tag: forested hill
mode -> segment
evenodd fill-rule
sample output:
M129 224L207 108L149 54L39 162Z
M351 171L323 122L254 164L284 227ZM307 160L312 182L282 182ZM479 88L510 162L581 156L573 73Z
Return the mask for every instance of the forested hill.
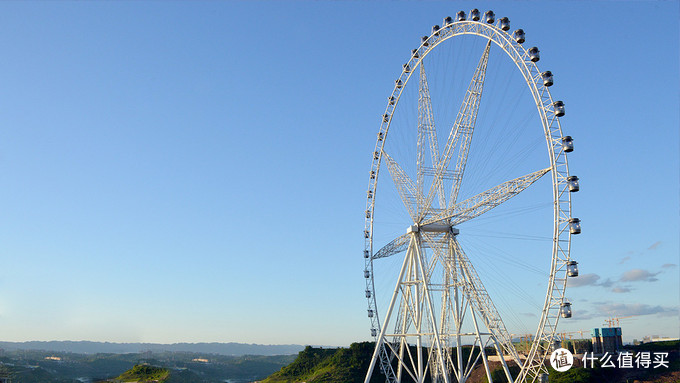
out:
M243 355L289 355L297 353L305 347L301 345L267 345L236 343L183 343L167 344L145 343L121 343L78 341L33 341L29 342L0 342L0 348L7 351L20 350L38 350L84 354L110 353L114 354L137 353L149 351L154 352L188 352L238 356Z
M374 342L353 343L349 348L336 348L330 349L306 347L292 363L265 379L262 383L295 383L299 382L316 383L324 382L361 383L365 377L374 347ZM550 369L550 383L624 383L628 382L647 383L671 383L680 382L680 341L646 343L638 346L627 346L628 352L666 352L668 364L661 368L601 368L598 361L593 368L584 368L582 364L577 364L569 371L560 373ZM499 362L489 362L493 382L507 382ZM488 381L481 363L475 367L469 381L471 383L487 383ZM371 381L385 381L384 376L380 376L379 365L375 367ZM469 348L463 351L469 355Z
M348 383L363 382L365 377L374 347L374 342L364 342L360 343L354 343L348 348L315 348L308 346L300 353L294 362L267 378L261 383L323 382L344 382ZM379 368L375 368L374 376L378 382Z

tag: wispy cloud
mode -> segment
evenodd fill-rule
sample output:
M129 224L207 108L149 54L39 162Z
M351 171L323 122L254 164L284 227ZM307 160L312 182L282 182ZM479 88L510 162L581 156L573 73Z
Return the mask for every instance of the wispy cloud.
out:
M612 292L617 293L627 293L633 291L628 287L617 287L619 286L612 288Z
M631 257L629 256L624 256L626 257L622 258L620 262L619 263L619 264L623 264L627 261L631 259Z
M626 282L640 281L653 282L659 280L654 277L660 273L652 273L646 270L640 269L633 269L628 271L623 274L620 280Z
M597 310L602 313L608 315L615 314L621 316L638 316L655 314L668 315L673 315L677 314L677 308L658 306L654 306L638 303L629 304L623 303L604 303L597 306Z
M583 274L575 278L568 278L568 286L571 287L594 286L598 285L598 280L599 282L600 276L593 273Z
M602 315L598 313L597 314L586 310L581 310L577 308L572 307L572 313L573 311L572 317L568 321L590 320L597 317L601 317Z
M656 250L656 249L662 242L660 241L658 241L654 243L648 247L648 250L652 250L650 251Z
M661 267L665 269L674 268L678 267L678 265L676 264L670 263L668 263L661 266Z
M601 277L593 272L588 274L583 274L575 278L568 278L568 287L598 286L606 288L609 288L613 286L615 282L608 278L600 283ZM625 292L623 291L613 291L616 292Z

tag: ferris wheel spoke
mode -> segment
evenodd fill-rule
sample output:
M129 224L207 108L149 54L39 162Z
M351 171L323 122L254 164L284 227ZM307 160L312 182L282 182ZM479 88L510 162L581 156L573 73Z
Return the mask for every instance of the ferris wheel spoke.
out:
M433 113L431 100L427 78L423 61L421 61L419 67L420 76L418 100L418 117L417 166L418 164L417 177L418 190L421 195L424 195L423 187L424 181L424 177L427 171L433 171L437 166L439 159L439 152L437 136ZM432 168L430 169L425 169L424 162L424 156L426 136L429 140L429 146ZM446 208L446 203L443 185L440 183L437 189L437 194L439 197L439 204L442 209Z
M466 280L465 288L470 304L475 306L475 310L479 313L486 327L493 335L500 349L498 351L511 356L520 367L522 365L517 352L512 343L511 337L488 293L471 263L458 242L452 238L452 246L458 257L462 273L462 277Z
M459 152L459 157L456 164L456 170L453 174L453 183L449 205L453 206L457 197L458 192L467 160L470 141L473 133L480 101L484 84L490 46L490 40L486 46L483 54L478 64L464 98L455 121L452 127L442 156L436 166L435 175L424 206L419 217L421 221L427 211L428 212L432 203L434 196L441 186L459 139L462 140Z
M423 224L428 224L443 221L451 220L451 225L457 225L477 217L490 210L498 206L523 191L552 169L546 168L506 182L467 199L424 222Z
M399 165L395 160L384 151L383 150L383 155L386 159L388 170L400 196L409 213L410 217L415 220L417 216L418 194L416 186L408 175Z
M473 78L467 92L465 100L458 115L462 115L460 126L462 128L461 135L461 139L451 192L449 200L449 206L455 206L462 179L465 169L471 141L474 130L485 78L491 41L489 40L481 57Z
M407 233L396 238L384 246L373 255L372 259L386 258L404 251L408 248L408 246L410 239L410 235Z

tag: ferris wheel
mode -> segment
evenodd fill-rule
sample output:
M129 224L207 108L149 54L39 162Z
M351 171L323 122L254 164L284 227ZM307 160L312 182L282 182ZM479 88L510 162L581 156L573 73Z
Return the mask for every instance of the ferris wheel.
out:
M370 171L365 216L365 277L371 335L377 342L365 380L369 382L378 370L387 382L464 382L482 368L490 383L498 370L509 382L548 382L547 358L561 343L556 329L560 318L571 318L571 304L566 294L567 279L579 276L577 263L570 258L571 236L581 233L580 220L571 213L571 193L579 190L579 179L569 173L567 154L575 149L572 137L563 135L559 119L566 115L563 101L554 101L548 89L553 85L553 73L538 70L539 48L524 48L525 32L520 28L511 33L509 19L474 9L467 15L462 11L433 27L430 35L423 36L402 69L382 115ZM521 351L512 332L532 321L530 341Z

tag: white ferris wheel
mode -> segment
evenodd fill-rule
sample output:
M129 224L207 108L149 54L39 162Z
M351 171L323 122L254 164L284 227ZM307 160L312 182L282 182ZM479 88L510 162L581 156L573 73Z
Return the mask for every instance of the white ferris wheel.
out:
M553 85L553 73L538 70L539 51L536 47L524 48L525 32L520 28L511 33L508 17L496 19L494 13L475 10L444 19L442 27L436 24L410 56L394 86L381 121L370 172L366 206L364 268L371 334L376 344L365 382L378 374L387 382L466 382L479 365L492 383L495 364L509 382L547 382L546 358L559 346L558 319L571 317L571 304L565 294L567 278L578 276L577 263L570 258L571 235L580 234L580 220L571 216L571 193L579 190L578 178L570 175L566 155L574 149L572 137L563 135L559 119L565 115L564 102L553 100L548 88ZM530 333L524 349L518 349L517 334L510 331Z

